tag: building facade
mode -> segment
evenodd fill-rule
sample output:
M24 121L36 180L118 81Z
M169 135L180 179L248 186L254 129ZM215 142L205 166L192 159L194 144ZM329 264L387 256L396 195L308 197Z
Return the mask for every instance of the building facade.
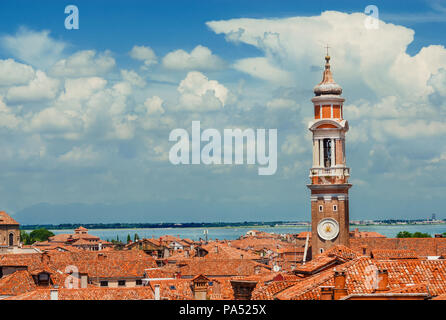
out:
M0 247L17 247L20 243L20 234L19 223L12 218L4 211L0 211Z
M314 107L314 118L309 124L309 129L313 135L313 163L310 173L311 184L307 185L311 192L312 240L312 252L313 256L321 253L335 245L343 245L348 246L349 240L349 204L348 191L351 186L348 182L350 171L346 164L345 149L345 135L349 128L348 123L343 117L343 104L345 100L341 95L343 90L333 79L330 66L330 56L327 55L323 79L314 89L315 96L312 100Z

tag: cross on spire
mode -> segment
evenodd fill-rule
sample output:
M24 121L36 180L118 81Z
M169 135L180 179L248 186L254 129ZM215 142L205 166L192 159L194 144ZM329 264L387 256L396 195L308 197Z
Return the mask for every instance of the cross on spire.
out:
M327 56L329 56L329 48L332 48L328 46L328 43L325 48L326 48L327 52Z

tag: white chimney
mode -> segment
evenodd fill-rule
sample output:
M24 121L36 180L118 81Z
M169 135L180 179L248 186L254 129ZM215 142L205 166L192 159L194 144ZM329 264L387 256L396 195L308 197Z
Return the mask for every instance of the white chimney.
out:
M50 300L58 300L58 286L53 286L55 287L51 289L50 292Z
M154 290L154 296L155 300L160 300L160 285L158 284L156 284Z

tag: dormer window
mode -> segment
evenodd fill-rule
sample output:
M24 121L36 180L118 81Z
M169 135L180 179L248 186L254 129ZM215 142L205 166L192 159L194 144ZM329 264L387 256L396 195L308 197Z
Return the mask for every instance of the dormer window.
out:
M37 284L37 285L42 286L48 286L50 283L50 275L46 272L42 272L38 274L36 274L38 275L34 278Z

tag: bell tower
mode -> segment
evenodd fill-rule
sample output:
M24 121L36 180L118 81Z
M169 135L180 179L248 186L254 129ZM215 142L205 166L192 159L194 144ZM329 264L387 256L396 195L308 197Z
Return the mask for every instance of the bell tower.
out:
M325 68L322 81L314 89L315 96L312 100L314 107L314 118L309 124L309 129L313 135L313 163L310 173L311 184L307 185L311 192L312 241L312 253L313 257L335 245L341 244L348 246L349 242L349 204L348 191L352 185L347 182L350 175L349 169L346 165L345 150L345 135L349 128L348 123L343 117L343 104L345 99L341 97L342 89L333 79L330 67L330 57L327 52Z

